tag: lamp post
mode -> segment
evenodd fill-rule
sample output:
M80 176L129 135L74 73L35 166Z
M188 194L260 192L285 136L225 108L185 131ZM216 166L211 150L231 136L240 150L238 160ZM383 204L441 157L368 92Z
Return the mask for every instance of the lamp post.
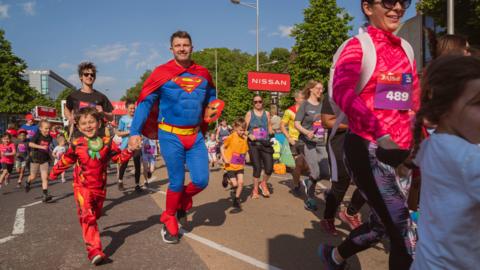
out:
M452 0L448 0L447 7L447 33L450 34L454 34L454 1Z
M245 6L247 7L256 9L256 71L259 71L260 64L259 63L259 0L256 0L256 3L246 3L242 2L239 0L229 0L231 1L231 3Z

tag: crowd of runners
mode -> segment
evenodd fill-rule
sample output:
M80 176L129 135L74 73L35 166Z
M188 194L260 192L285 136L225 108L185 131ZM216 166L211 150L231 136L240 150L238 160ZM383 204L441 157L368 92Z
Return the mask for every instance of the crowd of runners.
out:
M64 128L53 128L48 121L42 120L35 124L31 115L24 116L26 123L17 129L13 124L2 137L0 146L1 164L0 188L9 183L14 168L18 172L17 187L29 192L40 171L44 203L52 199L48 192L48 181L61 177L61 182L67 182L63 172L73 166L75 199L89 260L96 265L106 258L101 246L97 224L106 194L107 168L117 165L118 189L123 190L128 161L132 158L136 192L144 192L140 182L143 173L143 186L148 188L161 152L168 173L169 184L166 194L166 205L159 221L163 224L161 237L167 243L179 243L179 220L186 218L193 203L192 197L207 187L211 166L224 169L222 184L230 193L233 208L241 209L243 186L252 183L251 199L271 196L268 183L273 172L281 172L282 165L293 176L290 185L292 195L304 198L304 209L318 212L316 186L319 181L331 181L331 187L323 193L325 207L320 225L326 234L339 235L334 222L336 215L351 228L351 232L338 247L321 242L318 253L327 269L344 269L348 258L372 246L384 238L390 239L389 269L475 269L480 259L480 235L477 225L480 220L480 61L465 39L451 34L437 39L436 59L419 74L411 46L404 40L394 35L406 10L412 2L408 0L361 1L362 9L370 25L365 32L345 41L334 56L328 83L312 80L305 82L304 88L293 93L292 105L278 116L268 111L261 94L253 96L251 109L231 123L221 119L214 129L207 130L221 115L224 103L216 98L215 87L208 71L191 60L192 42L190 35L183 31L174 32L170 40L173 60L158 67L146 81L138 100L126 102L127 114L121 118L114 129L111 125L113 107L107 97L93 88L97 72L94 63L81 63L77 71L83 87L66 98L66 115L70 124ZM350 202L339 211L345 195L350 185L355 187ZM362 219L358 211L366 205L371 215ZM185 186L185 169L190 171L191 182ZM251 165L253 173L245 176L245 165ZM25 179L27 167L30 175Z

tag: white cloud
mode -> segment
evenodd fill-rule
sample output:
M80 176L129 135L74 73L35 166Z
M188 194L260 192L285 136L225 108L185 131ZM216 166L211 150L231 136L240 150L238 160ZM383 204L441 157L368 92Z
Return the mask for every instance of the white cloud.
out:
M73 70L75 69L75 65L68 63L62 63L57 66L61 69L69 70Z
M31 15L31 16L35 15L35 10L36 2L32 1L24 3L22 5L24 11L27 15Z
M280 25L278 28L281 37L290 37L290 35L293 29L293 26L288 26Z
M0 19L4 19L9 17L8 10L9 12L9 5L5 4L1 4L0 2Z
M142 69L152 68L154 66L159 64L158 61L161 57L160 53L156 50L154 49L150 49L150 54L144 59L138 62L137 62L135 66L137 70Z
M91 49L86 51L85 54L86 56L94 61L102 62L104 63L113 62L117 60L129 51L126 45L118 43L117 44L113 44L107 45L104 46L99 48L95 47Z

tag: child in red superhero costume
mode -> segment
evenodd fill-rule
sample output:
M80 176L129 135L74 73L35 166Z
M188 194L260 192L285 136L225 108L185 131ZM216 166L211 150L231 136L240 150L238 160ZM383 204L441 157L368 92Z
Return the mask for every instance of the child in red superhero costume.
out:
M97 134L100 125L101 115L93 108L82 108L76 116L75 121L78 129L83 135L74 139L71 146L53 168L50 173L50 180L54 180L63 172L76 163L74 170L74 180L73 184L75 200L77 204L78 214L86 247L88 253L88 257L92 264L97 265L103 261L106 257L102 250L99 233L97 225L97 219L100 218L104 200L106 195L106 186L107 168L110 158L114 161L126 162L131 158L133 149L129 148L122 151L112 141L110 137L106 137L100 138Z

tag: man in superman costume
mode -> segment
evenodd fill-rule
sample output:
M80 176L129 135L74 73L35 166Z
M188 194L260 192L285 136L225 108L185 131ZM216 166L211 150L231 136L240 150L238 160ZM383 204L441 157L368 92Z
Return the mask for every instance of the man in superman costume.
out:
M158 138L162 154L166 164L169 180L169 185L166 197L166 206L159 220L164 224L162 228L162 240L167 243L179 243L179 230L177 218L183 218L192 206L192 197L202 191L208 185L209 173L208 155L203 136L201 132L209 123L216 120L220 115L224 103L216 99L216 91L210 75L207 69L191 61L192 45L190 34L183 31L177 31L170 37L171 49L174 59L156 68L144 84L137 103L137 108L131 126L129 144L136 149L141 141L141 134L151 138ZM184 187L185 173L185 163L190 171L192 182Z

